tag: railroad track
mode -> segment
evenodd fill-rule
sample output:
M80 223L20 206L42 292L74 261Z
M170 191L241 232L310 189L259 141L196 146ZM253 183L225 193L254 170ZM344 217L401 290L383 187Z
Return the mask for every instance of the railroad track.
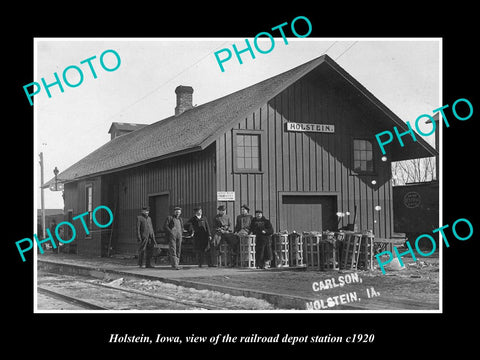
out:
M75 298L64 294L47 289L39 286L37 286L37 291L47 296L47 297L51 297L77 306L85 309L92 310L109 310L109 309Z
M135 307L142 303L147 303L151 309L158 301L159 309L190 310L237 310L242 308L234 305L226 307L203 301L193 301L130 288L110 285L82 279L77 277L46 272L42 271L42 276L51 276L55 278L53 282L57 285L55 286L50 285L45 286L46 280L42 278L37 286L37 290L45 295L64 301L89 310L118 310L114 304L108 306L109 301L106 301L107 305L100 305L94 301L86 300L75 294L76 291L80 295L84 295L86 291L95 294L101 293L102 296L108 295L110 299L128 299L127 303L136 300ZM65 286L58 286L59 283L67 284L70 283L76 283L75 288L66 289ZM127 298L123 296L115 296L115 293L120 293L127 294ZM172 303L172 308L167 305ZM78 286L79 282L83 286Z

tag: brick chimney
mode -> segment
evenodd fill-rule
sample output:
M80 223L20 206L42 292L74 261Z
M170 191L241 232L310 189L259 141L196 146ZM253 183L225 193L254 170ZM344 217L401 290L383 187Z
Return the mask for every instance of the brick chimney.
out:
M193 98L192 96L193 92L193 88L189 86L185 86L179 85L175 90L176 95L177 105L175 108L175 116L182 114L185 111L189 109L193 108L192 102Z

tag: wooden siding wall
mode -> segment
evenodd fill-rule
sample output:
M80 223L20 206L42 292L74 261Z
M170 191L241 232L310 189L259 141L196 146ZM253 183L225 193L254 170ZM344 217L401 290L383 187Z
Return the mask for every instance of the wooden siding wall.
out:
M137 244L135 232L136 218L140 213L142 206L149 205L149 195L168 192L170 203L170 212L175 205L182 206L182 216L189 219L193 214L193 208L198 205L202 206L204 214L211 220L216 215L215 171L215 145L213 144L203 151L177 157L167 160L160 161L105 176L104 180L108 189L118 187L118 191L113 190L109 192L105 191L104 201L112 204L112 212L115 208L115 217L113 227L112 245L114 253L137 253ZM118 203L115 205L118 196Z
M264 142L265 146L262 150L262 174L243 174L233 173L232 130L217 138L217 183L219 191L236 191L236 202L225 202L228 214L234 219L238 215L241 204L246 203L251 209L262 208L266 217L271 219L276 231L281 231L279 214L280 192L338 193L337 210L344 212L349 211L351 216L343 218L338 227L342 227L353 221L354 206L357 205L357 223L360 229L373 229L377 237L390 237L393 229L391 176L390 161L381 162L381 154L375 145L374 134L382 130L374 128L374 117L380 115L370 107L362 106L363 97L347 88L335 87L323 78L308 76L295 83L242 121L234 129L256 129L264 131ZM373 141L376 174L372 176L356 175L352 174L352 137L366 137ZM284 129L287 121L293 122L331 124L335 125L335 134L288 132ZM381 205L381 211L374 211L376 205ZM376 180L376 184L372 186L371 180Z

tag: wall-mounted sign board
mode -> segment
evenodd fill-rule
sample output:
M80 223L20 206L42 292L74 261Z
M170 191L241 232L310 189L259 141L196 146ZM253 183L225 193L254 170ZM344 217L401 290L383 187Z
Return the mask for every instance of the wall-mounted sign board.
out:
M287 121L286 126L287 131L309 132L333 133L335 132L335 127L334 125L322 124L314 124L300 123L288 122Z

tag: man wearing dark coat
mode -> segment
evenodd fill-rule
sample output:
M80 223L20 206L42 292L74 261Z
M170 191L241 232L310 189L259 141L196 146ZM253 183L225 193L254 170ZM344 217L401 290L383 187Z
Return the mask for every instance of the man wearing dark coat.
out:
M169 245L169 254L171 265L173 269L177 270L181 269L179 265L181 253L182 238L184 226L183 219L180 217L181 213L181 207L175 207L173 215L168 216L165 221L164 225L164 229Z
M265 265L271 260L271 252L269 251L271 235L273 234L273 227L270 221L263 216L262 210L255 210L255 217L252 219L250 227L251 233L256 236L255 240L256 244L255 249L256 255L255 253L256 263L257 267L261 269L265 269Z
M151 260L153 253L154 245L156 244L152 222L149 216L149 207L143 207L141 215L137 216L136 231L137 235L138 249L139 254L138 263L139 266L142 267L144 256L145 258L145 268L151 268L155 267L151 265Z
M206 252L210 251L209 250L209 243L212 238L207 218L203 216L201 206L194 209L195 214L187 223L189 228L191 229L194 241L194 249L196 253L197 262L200 268L203 264L205 259ZM209 267L214 266L211 260L211 256L207 256L207 262Z

